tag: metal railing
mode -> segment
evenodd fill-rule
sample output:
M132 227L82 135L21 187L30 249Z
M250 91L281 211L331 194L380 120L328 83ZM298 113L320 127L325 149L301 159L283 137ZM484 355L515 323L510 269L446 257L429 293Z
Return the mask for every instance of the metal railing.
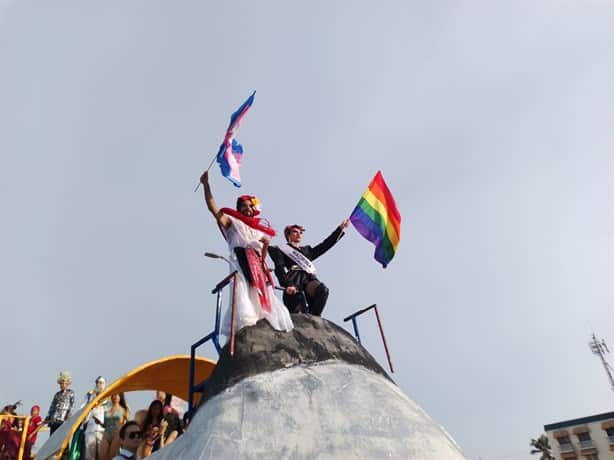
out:
M384 333L379 314L377 305L373 304L350 315L343 319L344 323L352 319L352 322L356 338L359 344L361 344L357 321L357 317L372 309L374 309L380 333L383 343L389 366L391 373L394 373L394 371Z
M233 287L236 286L235 277L238 271L234 271L223 279L212 289L211 293L217 295L216 302L216 313L214 330L191 345L190 352L189 381L189 388L188 413L191 414L193 409L195 386L194 380L195 376L195 358L197 348L201 346L211 339L218 354L221 354L222 348L219 341L221 317L221 307L222 297L221 299L222 290L233 280ZM234 293L233 291L231 322L231 338L230 349L231 355L234 355L234 334L235 312Z
M301 306L301 312L305 314L309 314L309 305L306 296L305 292L301 290L297 290L295 294L295 295L299 297ZM274 289L282 292L282 293L286 291L286 287L279 286L275 286Z

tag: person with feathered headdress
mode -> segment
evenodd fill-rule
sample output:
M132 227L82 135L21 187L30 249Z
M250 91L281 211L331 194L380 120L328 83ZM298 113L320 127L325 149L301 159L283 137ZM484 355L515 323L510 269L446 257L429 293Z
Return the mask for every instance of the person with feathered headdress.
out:
M75 392L69 387L72 383L72 379L71 374L67 371L61 371L57 380L57 382L61 389L55 394L52 401L47 415L45 421L49 426L51 435L55 432L70 415L75 401Z
M294 327L288 311L283 304L274 294L272 279L265 262L270 240L276 234L266 220L259 217L260 211L260 202L255 196L243 195L237 199L236 209L226 208L218 208L212 195L208 178L208 171L201 176L201 182L204 187L205 201L208 209L214 217L229 247L229 258L230 270L237 272L236 285L233 285L234 299L236 307L236 330L254 324L262 318L266 319L273 328L280 331L289 331ZM231 318L228 311L222 325L222 332L229 336Z

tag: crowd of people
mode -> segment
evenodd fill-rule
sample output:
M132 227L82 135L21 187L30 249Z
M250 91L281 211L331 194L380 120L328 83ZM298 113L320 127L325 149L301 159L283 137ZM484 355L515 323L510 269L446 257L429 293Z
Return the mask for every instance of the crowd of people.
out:
M67 455L72 460L107 460L140 459L146 458L154 452L171 443L187 429L187 420L182 414L180 405L173 396L162 391L157 391L153 400L147 409L139 410L132 414L123 393L116 393L100 401L90 411L73 437ZM106 380L101 376L96 378L94 388L87 392L80 406L75 407L75 393L71 386L72 380L69 372L63 371L58 378L59 391L55 393L45 418L40 415L40 408L37 404L30 409L30 417L25 436L23 460L32 460L32 448L35 444L40 430L45 426L49 427L51 437L76 410L84 407L96 398L106 388ZM21 403L17 402L4 407L0 415L0 460L16 460L24 434L25 415L18 415L17 410Z
M24 435L25 417L20 417L17 412L17 409L21 404L20 400L15 403L4 406L0 414L0 460L10 460L17 459L20 444ZM40 406L34 405L30 410L30 419L25 433L26 439L26 448L24 452L24 459L31 458L31 448L36 442L38 434L43 425L43 420L40 414Z

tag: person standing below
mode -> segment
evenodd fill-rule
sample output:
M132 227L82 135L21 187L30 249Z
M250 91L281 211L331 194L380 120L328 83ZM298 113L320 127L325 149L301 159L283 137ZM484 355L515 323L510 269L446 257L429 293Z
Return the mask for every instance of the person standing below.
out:
M100 460L100 449L103 438L105 427L104 423L105 411L105 402L99 402L97 406L90 411L84 423L85 427L84 434L85 460ZM101 375L95 379L95 388L86 394L82 407L84 407L97 397L101 393L103 392L106 386L106 381Z
M255 324L258 320L265 318L275 330L288 331L293 328L293 323L287 310L274 293L270 274L264 263L271 238L276 234L263 220L257 217L260 213L258 200L255 196L243 195L237 199L236 209L218 208L212 195L208 179L208 172L204 172L200 180L204 187L205 201L208 209L215 219L224 237L228 243L230 271L237 271L236 285L230 290L235 293L236 321L237 331L243 327ZM229 309L226 314L222 326L222 333L228 336L231 322Z
M24 453L24 459L30 459L31 457L32 448L36 443L39 430L43 427L43 421L40 415L40 408L37 404L31 407L30 415L31 417L28 425L27 434Z
M110 398L110 404L107 405L104 416L104 433L102 442L99 450L101 459L104 460L110 457L119 450L119 439L118 434L121 427L130 418L130 411L125 399L124 392L113 394Z
M138 423L134 421L128 421L123 425L119 431L120 443L120 447L118 455L111 460L128 460L137 459L136 453L142 441L142 432Z
M44 422L49 425L50 431L50 437L61 426L64 421L70 417L75 399L75 393L70 387L72 380L70 373L66 371L62 371L57 380L61 390L55 394L52 401L47 415Z
M312 315L321 316L329 295L329 289L318 279L315 266L312 262L333 247L344 234L345 229L350 221L346 219L323 241L314 247L308 245L301 246L302 236L305 230L302 226L296 224L287 226L284 231L287 244L280 246L271 246L268 251L275 266L275 273L280 285L284 287L283 300L290 313L300 313L303 302L302 295L303 293L308 303L309 311Z
M19 402L12 405L8 405L3 408L0 414L4 416L0 425L0 458L5 459L5 458L10 459L17 458L20 444L20 436L18 436L15 427L16 423L14 417L16 414L16 407L21 403Z
M31 417L28 427L28 439L33 445L36 443L38 434L43 425L43 421L40 415L40 406L36 405L31 407L30 415Z

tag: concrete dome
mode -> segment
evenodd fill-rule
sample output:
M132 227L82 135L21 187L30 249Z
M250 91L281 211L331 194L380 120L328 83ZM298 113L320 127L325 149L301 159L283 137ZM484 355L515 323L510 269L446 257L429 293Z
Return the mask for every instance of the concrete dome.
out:
M187 432L170 445L153 455L151 459L349 459L464 459L458 447L448 434L397 387L370 355L343 329L320 318L303 315L294 315L295 329L287 334L273 331L265 321L244 329L238 335L235 355L232 359L225 348L216 369L204 386L203 402L194 417Z

